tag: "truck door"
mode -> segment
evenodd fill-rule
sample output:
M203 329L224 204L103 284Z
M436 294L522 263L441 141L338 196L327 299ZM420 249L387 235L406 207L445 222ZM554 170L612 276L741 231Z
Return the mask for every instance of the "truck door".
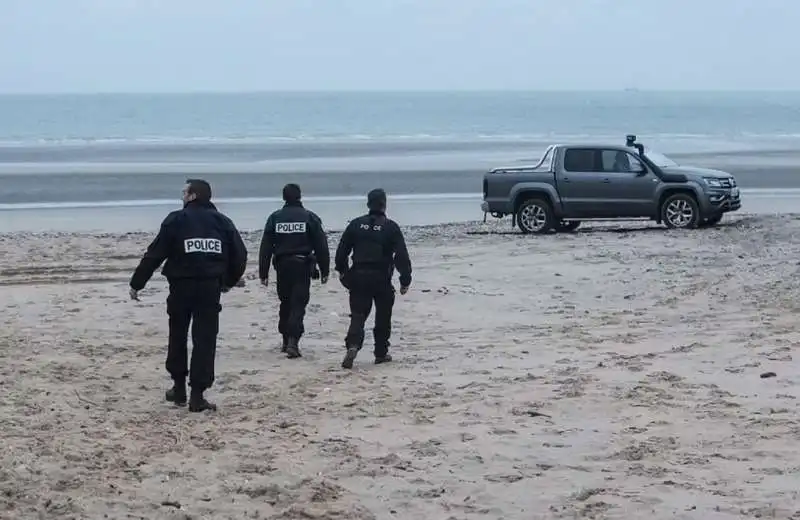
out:
M601 153L604 181L602 189L602 195L605 202L612 211L606 216L615 217L649 217L654 216L657 210L655 196L659 180L636 155L626 151L611 149L604 149Z
M557 188L560 196L566 217L582 217L586 218L599 217L602 210L602 188L604 174L599 163L598 149L585 147L570 147L565 149L561 166L556 169Z

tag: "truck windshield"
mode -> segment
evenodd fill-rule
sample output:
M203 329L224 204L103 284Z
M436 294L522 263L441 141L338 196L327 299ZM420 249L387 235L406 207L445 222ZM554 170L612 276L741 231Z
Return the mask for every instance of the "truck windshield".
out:
M650 149L645 148L645 156L649 159L655 164L660 167L675 167L680 166L676 162L669 158L665 155Z

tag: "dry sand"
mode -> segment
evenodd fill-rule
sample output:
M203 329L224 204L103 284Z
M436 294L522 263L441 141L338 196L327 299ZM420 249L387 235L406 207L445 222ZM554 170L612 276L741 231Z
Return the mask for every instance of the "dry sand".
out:
M275 291L256 284L253 253L246 287L225 295L218 354L218 381L208 396L220 405L218 413L192 414L162 402L169 381L165 371L165 281L157 274L137 304L127 300L127 280L150 236L2 235L1 406L0 514L1 518L280 519L501 519L590 518L645 519L800 518L800 463L796 345L800 219L788 217L734 217L719 228L684 232L614 226L590 226L578 233L536 237L506 233L509 223L460 225L406 230L416 270L412 292L396 301L392 365L372 365L371 333L353 372L339 368L347 319L346 294L336 281L313 288L301 360L286 360L278 351ZM258 233L247 236L254 253ZM778 377L759 378L769 370Z

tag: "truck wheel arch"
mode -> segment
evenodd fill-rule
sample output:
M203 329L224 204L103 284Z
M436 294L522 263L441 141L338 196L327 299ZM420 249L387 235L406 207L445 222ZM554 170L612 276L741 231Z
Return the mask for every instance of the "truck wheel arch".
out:
M552 208L555 208L554 200L550 193L542 189L531 188L529 189L522 189L515 195L513 205L513 213L515 217L522 204L527 200L535 197L544 199L550 204Z

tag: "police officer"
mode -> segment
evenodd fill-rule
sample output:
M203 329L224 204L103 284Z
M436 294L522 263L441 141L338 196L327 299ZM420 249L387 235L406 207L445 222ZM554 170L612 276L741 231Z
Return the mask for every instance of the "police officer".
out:
M205 180L189 179L183 190L184 209L171 212L163 221L158 234L149 246L130 280L130 297L138 301L138 292L143 289L157 268L166 260L162 273L168 280L167 312L169 317L169 338L166 368L174 382L174 387L166 392L166 400L182 406L187 403L186 376L190 377L191 395L189 401L189 411L216 410L216 405L207 401L203 393L213 385L217 334L219 328L220 294L239 284L246 268L247 250L239 233L232 221L217 210L211 200L211 187ZM190 320L192 324L193 349L190 368L187 368L187 345Z
M343 285L348 289L351 321L345 341L347 352L342 363L343 368L350 369L363 344L365 322L371 311L373 302L375 306L374 345L375 364L392 361L388 351L395 294L392 278L395 266L399 272L400 294L406 294L411 283L412 267L402 231L396 223L385 216L386 194L381 188L369 191L367 205L370 212L351 221L342 235L335 256L335 268ZM348 263L352 251L352 268Z
M280 301L278 331L282 336L282 350L290 359L300 357L299 341L304 332L303 322L307 305L310 298L310 282L316 271L322 284L328 283L330 260L327 238L320 218L313 212L305 209L301 201L301 190L297 184L289 183L283 189L284 206L270 215L266 223L261 242L259 256L259 275L262 285L267 286L271 260L274 265L277 277L277 293Z

